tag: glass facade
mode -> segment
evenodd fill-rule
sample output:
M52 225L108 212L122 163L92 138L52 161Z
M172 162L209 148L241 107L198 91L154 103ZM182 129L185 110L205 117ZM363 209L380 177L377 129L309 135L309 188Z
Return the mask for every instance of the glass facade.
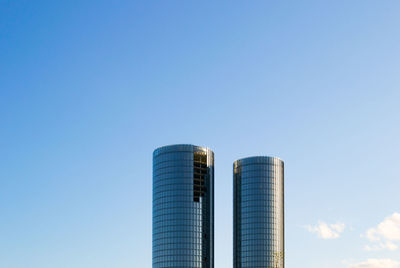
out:
M233 250L234 258L234 268L284 268L284 162L278 158L272 157L249 157L234 162L233 167L233 197L234 215L233 238L234 246Z
M165 267L184 268L194 267L199 268L214 268L214 154L210 149L192 145L171 145L156 149L153 154L153 190L152 267L157 268Z

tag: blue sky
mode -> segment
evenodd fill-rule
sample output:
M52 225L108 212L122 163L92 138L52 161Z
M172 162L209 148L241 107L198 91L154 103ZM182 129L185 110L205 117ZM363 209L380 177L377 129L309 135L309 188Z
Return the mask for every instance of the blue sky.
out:
M285 161L286 213L286 267L315 268L400 268L400 169L398 154L400 150L400 2L363 0L347 1L203 1L0 1L0 267L15 268L102 268L151 267L151 159L154 148L167 144L190 143L209 147L215 151L216 179L216 268L232 267L232 162L239 158L255 155L279 156Z

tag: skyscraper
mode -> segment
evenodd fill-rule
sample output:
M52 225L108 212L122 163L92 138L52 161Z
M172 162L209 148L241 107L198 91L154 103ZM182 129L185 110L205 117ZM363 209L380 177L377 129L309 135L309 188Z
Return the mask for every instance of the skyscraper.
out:
M234 268L284 268L284 164L282 160L274 157L250 157L235 161L233 165L233 182L234 216L233 237L234 246L233 250L234 260Z
M153 221L152 234L153 238L152 253L152 262L153 268L169 267L180 268L194 267L205 268L214 268L214 154L210 149L192 145L171 145L156 149L153 153Z

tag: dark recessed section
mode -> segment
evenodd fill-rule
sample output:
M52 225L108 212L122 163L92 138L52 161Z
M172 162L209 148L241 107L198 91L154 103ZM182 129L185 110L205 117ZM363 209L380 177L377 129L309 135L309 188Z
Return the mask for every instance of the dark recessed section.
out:
M198 202L200 201L200 197L203 197L206 191L205 181L207 174L207 156L205 152L194 152L193 155L193 200L194 202Z

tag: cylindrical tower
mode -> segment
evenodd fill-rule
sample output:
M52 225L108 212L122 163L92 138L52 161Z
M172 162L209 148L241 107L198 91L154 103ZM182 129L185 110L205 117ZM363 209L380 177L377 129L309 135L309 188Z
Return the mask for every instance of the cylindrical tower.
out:
M153 268L182 267L214 268L214 154L210 149L192 145L171 145L156 149L153 154L153 224L152 264Z
M234 268L284 268L284 162L278 158L272 157L264 157L260 156L241 159L234 162L233 167L233 196L234 216L233 236L234 246L233 250L234 258Z

